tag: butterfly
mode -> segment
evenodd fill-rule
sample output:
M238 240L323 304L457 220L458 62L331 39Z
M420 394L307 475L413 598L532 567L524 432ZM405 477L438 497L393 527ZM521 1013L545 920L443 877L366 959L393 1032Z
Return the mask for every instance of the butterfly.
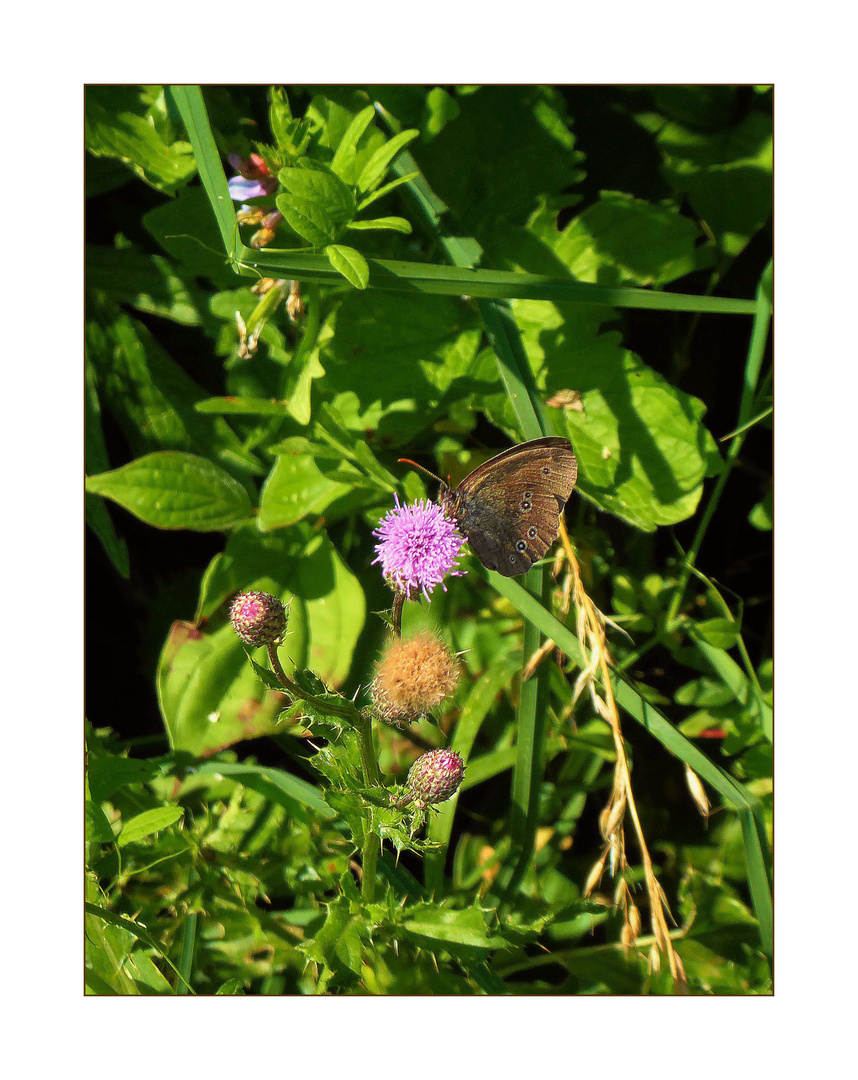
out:
M442 486L438 502L456 523L485 567L508 577L523 574L544 555L558 535L560 515L576 483L577 462L569 440L557 437L546 437L512 447L479 466L454 489L437 477ZM415 466L409 459L399 459Z

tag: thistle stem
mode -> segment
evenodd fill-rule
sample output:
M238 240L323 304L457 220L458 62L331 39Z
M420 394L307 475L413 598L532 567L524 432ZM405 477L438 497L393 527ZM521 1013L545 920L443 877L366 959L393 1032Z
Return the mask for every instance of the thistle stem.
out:
M381 780L374 746L371 717L362 713L359 720L358 727L360 750L365 782L368 787L381 786ZM376 885L376 870L380 844L378 835L372 831L368 831L364 841L362 853L362 867L361 898L366 903L370 903L375 899Z

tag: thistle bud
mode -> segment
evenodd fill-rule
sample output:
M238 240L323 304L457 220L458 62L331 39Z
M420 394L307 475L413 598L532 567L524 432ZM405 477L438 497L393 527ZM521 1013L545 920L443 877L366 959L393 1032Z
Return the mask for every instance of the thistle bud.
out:
M400 806L411 801L419 809L446 801L456 793L463 779L465 768L463 760L457 752L443 748L422 754L410 769L407 779L405 796L400 801Z
M456 689L460 675L458 664L443 643L430 632L423 631L408 639L393 639L378 667L372 686L372 696L377 710L384 719L399 726L410 723L431 711Z
M230 620L235 631L245 644L254 647L276 643L280 641L286 629L287 615L285 607L278 598L261 591L246 591L237 596L230 609Z

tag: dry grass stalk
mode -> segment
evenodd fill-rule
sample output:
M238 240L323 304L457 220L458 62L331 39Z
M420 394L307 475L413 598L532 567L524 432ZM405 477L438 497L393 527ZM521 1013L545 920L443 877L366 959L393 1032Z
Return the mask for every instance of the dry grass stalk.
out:
M661 955L665 956L678 993L687 992L687 983L683 966L673 947L667 923L670 913L665 895L655 875L634 799L628 762L610 676L610 659L604 630L605 620L584 589L579 565L562 520L560 531L572 597L577 611L576 622L577 635L584 648L584 666L576 681L573 693L573 703L586 690L597 714L605 720L611 730L616 754L614 777L610 798L600 817L600 826L604 842L603 852L588 876L584 896L590 894L600 881L607 862L611 875L616 879L615 904L623 915L622 945L626 953L635 946L641 927L640 914L633 900L626 879L625 819L630 817L640 851L649 903L654 944L649 957L649 970L658 972L661 965Z

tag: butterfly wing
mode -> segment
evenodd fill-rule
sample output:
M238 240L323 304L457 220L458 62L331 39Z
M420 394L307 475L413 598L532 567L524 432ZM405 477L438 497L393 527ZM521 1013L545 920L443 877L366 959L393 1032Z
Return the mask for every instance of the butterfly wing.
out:
M506 576L516 576L525 572L544 555L557 536L559 529L559 517L574 487L577 476L577 462L568 440L552 437L533 441L511 448L482 465L467 477L455 492L458 520L473 549L484 565Z

